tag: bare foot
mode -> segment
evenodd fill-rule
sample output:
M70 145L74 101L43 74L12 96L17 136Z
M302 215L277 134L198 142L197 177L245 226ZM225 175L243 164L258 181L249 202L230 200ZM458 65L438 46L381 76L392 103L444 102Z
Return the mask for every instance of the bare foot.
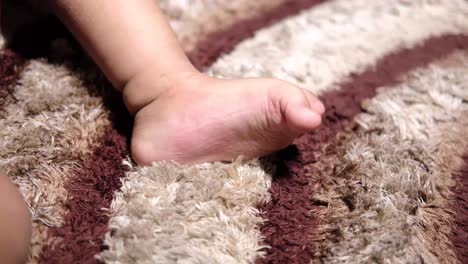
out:
M188 73L177 73L158 78L149 76L138 81L130 81L128 85L158 85L159 94L153 99L140 106L128 107L136 111L131 147L133 157L139 164L147 165L154 161L171 160L183 163L195 163L213 161L231 161L242 154L248 158L262 156L284 147L291 143L293 139L319 126L324 109L322 103L308 91L279 80L265 79L223 80L208 77L195 71Z

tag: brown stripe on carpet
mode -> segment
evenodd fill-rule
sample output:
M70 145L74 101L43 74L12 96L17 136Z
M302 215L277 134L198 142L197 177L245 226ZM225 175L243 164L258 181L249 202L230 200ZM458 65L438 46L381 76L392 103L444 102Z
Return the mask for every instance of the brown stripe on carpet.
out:
M216 32L208 35L205 39L198 42L195 49L187 55L197 69L202 70L211 65L221 54L231 52L238 43L254 35L255 32L260 29L270 25L289 16L295 15L301 11L322 3L328 0L291 0L284 3L275 8L264 13L259 16L236 22L228 28L219 32Z
M110 110L110 117L111 125L105 128L106 131L100 139L96 140L96 146L92 153L79 161L76 169L64 187L68 192L68 199L64 206L67 211L62 226L49 228L48 235L52 242L45 246L40 259L39 263L97 263L95 255L103 250L103 240L108 227L109 215L107 210L110 206L115 191L120 189L122 179L129 168L123 162L130 155L129 146L132 123L130 116L124 105L120 94L112 89L110 84L92 62L86 60L80 64L79 68L84 68L89 75L83 75L87 87L100 87L101 90L94 90L90 93L98 93L101 97L106 108Z
M454 175L454 179L456 184L452 190L454 194L454 201L451 208L454 212L453 235L451 238L455 248L454 248L461 263L468 263L468 243L467 245L468 237L468 153L465 153L464 158L464 165L461 169L460 172Z
M24 68L26 64L26 60L12 50L6 49L1 52L0 57L0 117L2 117L1 109L12 99L12 94L14 86L18 79L20 74Z
M352 80L339 85L340 89L325 93L321 97L327 109L323 119L323 124L319 129L296 140L295 144L298 150L298 155L290 155L296 153L280 153L279 157L283 160L276 175L269 191L271 195L271 201L266 204L259 205L259 209L264 212L262 216L266 221L261 230L265 238L265 242L269 247L266 251L266 258L257 259L257 263L309 263L313 257L315 245L314 230L317 226L316 210L319 210L321 201L311 201L315 187L321 182L311 182L312 175L316 178L327 165L337 154L337 135L351 126L355 116L362 112L361 104L365 99L375 97L377 87L396 85L403 74L441 58L459 49L468 49L468 35L451 35L429 38L420 45L413 48L400 50L381 59L375 66L360 74L350 76Z
M58 243L46 246L41 257L41 263L96 263L94 256L102 250L104 235L107 231L109 216L102 209L109 208L114 192L120 188L121 184L120 180L128 169L123 163L124 158L128 155L127 140L114 129L110 127L104 137L99 140L100 144L94 151L91 156L80 162L81 169L77 170L65 187L68 191L69 199L64 207L69 211L64 218L64 224L60 227L49 229L49 237L59 237L63 239Z

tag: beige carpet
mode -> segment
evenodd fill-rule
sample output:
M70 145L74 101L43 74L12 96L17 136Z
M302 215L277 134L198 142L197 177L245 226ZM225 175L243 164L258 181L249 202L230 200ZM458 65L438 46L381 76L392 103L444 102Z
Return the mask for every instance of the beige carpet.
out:
M230 164L213 163L187 167L163 161L150 167L139 167L131 160L128 149L131 121L120 100L97 69L69 37L61 33L54 25L26 30L22 41L4 44L3 37L0 64L0 167L18 186L29 205L34 223L29 263L429 263L468 263L468 257L468 22L468 1L462 0L266 0L258 1L236 0L161 0L160 4L193 63L208 74L221 78L274 77L300 85L320 95L327 108L322 128L296 140L293 146L264 159L248 161L239 159Z

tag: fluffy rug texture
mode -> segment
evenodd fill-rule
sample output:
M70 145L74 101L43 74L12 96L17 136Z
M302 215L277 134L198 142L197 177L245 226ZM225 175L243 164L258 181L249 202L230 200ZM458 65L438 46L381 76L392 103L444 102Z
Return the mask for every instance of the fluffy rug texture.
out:
M33 218L30 263L401 263L468 263L468 56L468 0L256 0L161 0L160 4L191 60L199 69L219 78L275 77L297 84L318 94L327 107L321 128L296 140L292 146L269 157L247 161L240 158L230 164L214 163L187 167L168 162L157 163L150 167L138 167L131 159L128 146L132 123L120 99L96 67L73 41L48 19L38 18L42 22L26 23L23 42L6 43L0 36L0 169L17 185L27 202Z

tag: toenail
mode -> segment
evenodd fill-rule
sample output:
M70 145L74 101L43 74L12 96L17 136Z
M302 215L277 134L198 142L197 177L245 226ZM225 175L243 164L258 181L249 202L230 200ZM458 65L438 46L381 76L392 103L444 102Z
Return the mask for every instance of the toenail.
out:
M319 114L323 114L325 112L325 108L322 102L318 101L317 101L313 103L312 108L318 112Z

